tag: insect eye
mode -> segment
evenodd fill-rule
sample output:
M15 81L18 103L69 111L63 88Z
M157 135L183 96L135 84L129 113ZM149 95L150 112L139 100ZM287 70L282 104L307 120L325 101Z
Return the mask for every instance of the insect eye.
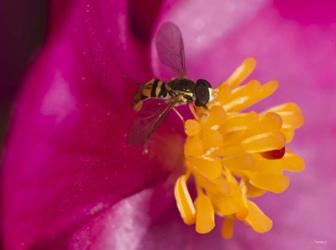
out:
M201 79L199 79L198 81L197 79L196 85L194 90L195 92L195 98L196 96L195 105L198 106L205 106L209 101L210 96L209 95L209 88L211 88L211 86L209 82L205 80Z
M208 88L212 88L211 84L206 80L202 79L199 79L198 81L197 79L196 86L198 85L202 85L207 87Z

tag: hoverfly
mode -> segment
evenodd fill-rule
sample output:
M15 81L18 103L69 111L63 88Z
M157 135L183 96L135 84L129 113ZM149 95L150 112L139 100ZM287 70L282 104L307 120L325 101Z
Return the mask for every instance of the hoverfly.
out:
M171 22L166 22L160 27L156 37L155 43L160 62L177 72L178 78L166 82L159 79L153 79L142 85L138 91L134 96L133 103L133 108L138 114L129 130L128 137L128 141L129 145L135 145L144 144L146 141L159 126L173 108L185 104L192 104L199 107L205 107L209 101L211 93L211 85L207 80L200 79L195 82L185 76L186 71L185 64L184 44L181 32L177 25ZM158 105L151 109L142 108L143 102L150 99L164 100L164 105Z

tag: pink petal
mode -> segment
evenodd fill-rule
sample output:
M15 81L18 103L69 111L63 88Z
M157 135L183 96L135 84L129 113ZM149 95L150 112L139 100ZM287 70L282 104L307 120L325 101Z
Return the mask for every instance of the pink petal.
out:
M311 8L304 7L305 3L287 1L264 5L260 13L250 12L239 24L230 30L227 23L236 19L236 15L223 15L223 21L219 22L215 11L209 11L213 16L213 22L207 20L207 10L212 8L203 4L202 12L198 10L197 4L185 4L183 10L171 10L162 20L178 20L186 39L188 69L190 77L210 79L216 85L226 78L231 71L245 58L251 56L256 57L258 65L253 77L265 81L276 79L280 81L280 90L271 98L258 105L258 109L288 101L295 101L302 107L306 121L304 127L299 130L291 148L304 157L306 161L306 171L299 175L293 175L291 188L280 196L269 195L257 201L261 206L274 220L274 229L266 235L258 235L245 227L239 226L234 241L223 242L218 231L216 236L200 236L193 233L191 229L176 222L179 218L173 209L163 217L161 223L157 223L148 234L146 247L154 245L158 248L169 245L187 247L193 249L203 249L211 245L215 249L231 248L240 249L335 249L336 243L333 234L335 228L333 220L336 204L332 198L335 194L334 144L336 121L334 109L336 73L334 65L336 50L334 40L336 33L336 27L330 13L335 13L336 4L322 5L317 1L309 1ZM226 13L230 7L214 3L219 12ZM244 8L244 5L237 4L235 14ZM163 238L160 231L170 236ZM328 9L326 18L324 12ZM203 21L197 24L198 19ZM315 14L312 16L312 8ZM215 37L215 33L220 35Z
M143 155L143 147L128 147L126 137L128 127L134 115L131 105L132 96L140 84L152 77L148 54L148 45L143 39L146 35L146 29L138 36L131 33L129 26L128 7L125 1L105 1L77 1L62 7L62 25L52 25L52 31L42 53L31 69L19 98L9 140L7 144L4 168L4 228L6 249L40 249L46 246L64 246L75 230L95 216L121 199L165 178L169 172L167 168L177 164L178 159L170 159L164 163L165 157L162 152L167 149L162 144L156 155Z
M284 18L288 19L292 19L299 23L303 25L312 25L316 24L327 25L335 23L336 19L334 9L336 3L332 0L322 0L318 1L314 0L307 0L303 3L299 1L283 0L274 0L274 6Z
M125 249L129 250L136 249L147 249L142 246L148 229L154 223L161 218L161 214L165 211L167 207L174 205L173 199L174 199L171 185L168 183L164 183L149 189L145 190L127 198L116 204L112 207L99 215L84 226L79 228L77 232L75 232L69 242L69 246L73 249L94 249L98 250L109 249Z

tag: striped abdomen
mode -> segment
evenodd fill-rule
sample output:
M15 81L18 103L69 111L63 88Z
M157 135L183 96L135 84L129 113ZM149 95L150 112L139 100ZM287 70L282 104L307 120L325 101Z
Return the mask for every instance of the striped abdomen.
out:
M142 86L134 97L133 104L134 109L137 110L137 111L141 109L142 105L142 101L149 98L168 98L169 96L169 92L165 83L165 82L159 79L153 79L146 83Z

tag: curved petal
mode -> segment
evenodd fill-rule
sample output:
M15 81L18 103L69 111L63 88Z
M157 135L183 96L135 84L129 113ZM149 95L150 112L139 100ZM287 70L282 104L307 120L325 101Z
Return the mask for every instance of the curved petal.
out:
M7 145L4 166L4 228L6 249L40 249L52 242L62 245L66 243L76 229L100 212L108 208L121 199L161 180L170 172L167 167L177 166L179 154L163 154L172 145L161 143L159 149L151 154L143 154L143 147L128 147L126 136L128 127L134 115L131 105L132 96L140 84L152 77L148 52L148 44L139 38L130 31L129 6L126 1L103 0L99 1L75 1L64 7L63 20L55 32L51 32L42 54L31 68L17 103L10 135ZM171 131L166 127L163 131Z
M72 249L76 250L93 249L99 250L112 249L139 249L146 234L147 228L153 223L159 219L161 213L168 207L172 205L173 197L171 186L167 183L162 183L149 189L145 189L124 199L108 208L104 209L105 205L103 203L99 203L90 210L91 218L82 225L72 227L67 231L60 231L58 235L35 243L30 249ZM67 241L61 240L67 232L68 234Z

